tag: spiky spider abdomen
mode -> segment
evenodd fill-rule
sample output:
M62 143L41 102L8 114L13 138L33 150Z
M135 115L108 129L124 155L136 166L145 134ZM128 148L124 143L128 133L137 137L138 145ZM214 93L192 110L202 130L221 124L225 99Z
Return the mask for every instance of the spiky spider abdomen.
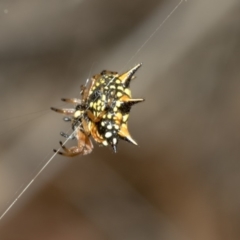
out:
M95 135L99 136L95 140L105 146L110 145L112 146L115 152L119 138L129 141L134 144L137 144L131 137L128 131L127 126L127 122L129 115L130 110L132 105L138 102L144 101L141 99L131 99L131 91L129 88L131 79L133 79L133 75L142 64L139 64L125 74L119 75L116 72L104 71L99 75L93 76L93 83L89 93L89 110L95 118L95 122L91 120L89 124L90 129L93 129L92 135L95 136ZM96 125L93 127L91 126Z
M61 99L66 102L76 104L75 109L60 109L52 108L54 111L72 116L64 118L65 121L71 121L74 132L74 137L78 140L78 145L67 149L60 141L60 144L64 152L57 152L60 154L67 156L75 156L79 154L85 155L90 153L93 149L93 145L90 139L91 136L97 143L106 146L111 145L116 153L119 138L120 138L136 145L138 144L133 140L128 131L127 123L132 105L143 101L143 99L131 99L130 81L134 78L134 73L140 68L141 64L138 64L128 71L120 75L116 72L103 70L100 74L93 76L89 85L87 83L82 87L81 94L81 99ZM66 134L61 132L62 137L70 137Z

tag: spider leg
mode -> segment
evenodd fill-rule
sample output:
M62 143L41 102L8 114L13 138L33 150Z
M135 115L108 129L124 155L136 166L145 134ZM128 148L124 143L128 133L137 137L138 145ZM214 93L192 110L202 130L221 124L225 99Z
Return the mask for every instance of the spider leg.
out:
M69 117L65 117L62 119L66 122L70 122L72 119Z
M90 132L87 121L84 119L82 119L82 126L85 133L85 134L89 136L90 134Z
M69 149L64 145L63 144L61 141L59 143L63 150L68 153L69 151Z
M90 92L90 90L94 84L96 80L97 77L101 75L96 75L92 77L91 80L90 84L87 86L83 85L85 86L81 86L81 95L84 102L88 97Z
M62 98L61 100L68 103L77 104L81 104L82 103L81 99L73 98L67 99L69 98Z
M54 152L64 156L71 157L77 156L79 154L72 154L65 152L58 151L55 149L53 149Z
M53 110L53 111L67 115L73 115L76 110L74 109L59 109L52 107L51 106L51 110Z
M75 135L74 137L73 135L71 136L63 132L60 132L60 135L65 138L67 138L71 140L75 139Z
M73 157L81 154L82 155L86 155L90 153L91 153L92 149L93 149L93 145L91 141L87 135L79 129L77 133L78 145L79 146L74 146L69 148L65 147L61 141L60 140L60 145L64 151L65 152L61 152L59 151L58 150L58 154L70 157ZM57 152L57 150L54 149L54 152Z
M90 122L90 132L92 137L95 141L99 143L103 143L104 139L103 138L99 133L96 125L94 122Z
M80 131L79 131L81 134L80 138L82 138L82 139L85 143L84 149L83 151L83 155L86 155L91 153L94 147L89 137L90 136L88 136ZM81 140L79 140L79 144L77 145L81 145Z
M106 112L107 111L102 111L98 116L94 116L92 112L89 110L87 110L87 114L88 116L91 120L91 121L95 123L100 121Z
M55 149L52 151L56 152L61 155L66 156L72 157L77 155L81 153L75 153L75 155L72 151L72 154L70 150L71 148L70 148L65 147L61 141L60 142L59 141L60 145L64 151L65 152L58 151ZM71 147L74 148L76 147Z

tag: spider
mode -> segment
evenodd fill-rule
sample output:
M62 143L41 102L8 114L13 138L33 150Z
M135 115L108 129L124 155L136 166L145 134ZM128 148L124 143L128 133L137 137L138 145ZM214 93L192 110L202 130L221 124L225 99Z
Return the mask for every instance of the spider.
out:
M73 130L74 130L73 136L69 136L68 134L61 132L60 135L66 138L77 139L78 145L69 148L65 147L60 141L60 145L64 152L53 150L62 155L72 157L78 155L86 155L92 152L93 146L90 136L100 145L106 146L111 145L115 153L117 152L117 145L120 138L133 144L138 145L130 135L127 124L131 107L135 104L144 101L142 98L132 99L131 95L131 91L129 88L131 80L135 78L134 75L136 71L140 68L142 64L138 64L128 71L120 75L116 72L104 70L99 74L95 75L91 78L90 83L87 81L85 85L81 86L80 99L74 98L69 99L63 98L62 101L69 103L76 104L75 108L65 109L50 108L54 111L67 115L67 117L64 117L64 121L71 121Z

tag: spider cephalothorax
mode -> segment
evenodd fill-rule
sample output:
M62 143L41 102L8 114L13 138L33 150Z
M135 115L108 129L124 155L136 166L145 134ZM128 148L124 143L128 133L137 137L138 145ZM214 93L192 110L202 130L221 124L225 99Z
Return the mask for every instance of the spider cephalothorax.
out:
M104 146L111 145L116 153L119 138L137 145L128 132L127 123L129 115L132 105L143 101L143 99L131 99L131 92L129 88L130 82L134 77L134 73L140 68L141 64L139 64L128 71L120 75L118 73L104 70L100 74L93 76L89 85L90 86L82 86L81 99L62 99L63 101L77 104L74 109L60 109L52 108L52 110L68 115L73 116L70 118L64 118L65 121L71 121L74 132L74 138L77 138L78 142L78 146L67 148L60 142L62 147L65 152L58 152L63 155L72 156L80 154L84 155L88 154L92 151L93 146L89 137L91 136L95 141ZM65 137L70 137L66 134L61 132L61 135Z

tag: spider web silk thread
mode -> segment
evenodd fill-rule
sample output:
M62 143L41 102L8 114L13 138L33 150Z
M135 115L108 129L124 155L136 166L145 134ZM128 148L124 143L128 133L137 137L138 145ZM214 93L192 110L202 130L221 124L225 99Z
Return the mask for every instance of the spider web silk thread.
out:
M48 160L43 166L32 179L18 195L14 200L1 215L0 218L0 222L3 218L16 203L21 197L28 189L36 179L44 170L47 167L57 154L59 152L60 148L48 159ZM158 26L154 31L143 43L138 49L129 59L126 63L125 66L137 56L137 55L145 46L155 35L161 28L165 23L173 14L179 7L182 3L185 0L181 0L173 9L168 15ZM74 134L76 132L77 128L76 128L64 142L63 145L64 146ZM112 81L116 78L114 78L110 81Z
M2 214L0 217L0 222L2 219L14 205L19 199L26 191L36 179L43 171L49 164L54 158L58 153L60 149L59 147L58 149L48 160L44 165L37 173L32 179L18 195L12 203L7 208ZM64 141L63 145L65 145L72 136L73 136L77 129L75 130L74 130L68 138Z
M182 3L185 0L181 0L173 9L163 21L163 23L162 21L154 31L145 41L138 49L130 58L126 63L124 67L125 68L138 54L145 46L155 35L161 28L165 23L179 7Z
M129 59L125 64L121 71L131 62L129 61L132 61L145 46L155 35L161 28L165 23L172 15L180 6L183 2L184 1L188 1L186 0L180 0L180 1L167 16L158 26L153 32L143 43L137 50ZM107 85L107 86L113 81L117 78L115 77L111 80L110 80L108 84Z

